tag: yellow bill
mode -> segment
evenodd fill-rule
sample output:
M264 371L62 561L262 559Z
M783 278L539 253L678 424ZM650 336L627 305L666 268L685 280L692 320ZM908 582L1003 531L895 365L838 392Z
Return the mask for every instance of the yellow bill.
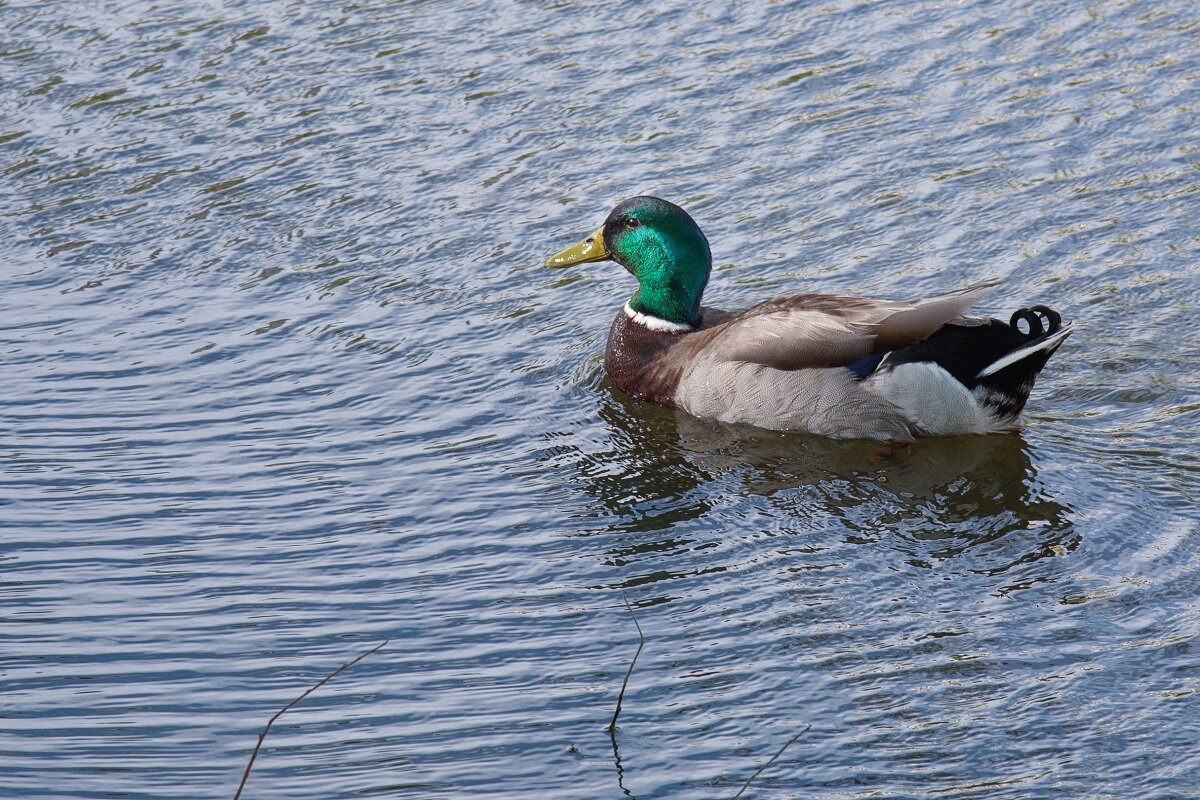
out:
M582 263L605 260L610 257L604 246L603 239L603 226L584 240L561 251L544 262L544 267L560 268Z

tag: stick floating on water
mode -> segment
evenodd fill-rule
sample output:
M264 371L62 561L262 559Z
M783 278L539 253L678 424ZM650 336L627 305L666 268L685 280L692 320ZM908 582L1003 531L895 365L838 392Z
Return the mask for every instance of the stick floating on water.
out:
M386 640L351 660L344 663L279 710L267 723L263 730L258 736L258 741L249 759L234 797L234 800L239 800L248 778L253 764L258 754L262 744L271 726L280 716L334 677L355 664L384 647L391 640Z
M639 634L639 645L629 666L620 691L612 720L609 727L611 733L615 734L618 718L621 710L623 698L632 672L644 645L645 639L633 609L623 590L621 596L633 620Z
M644 645L644 636L632 607L623 590L621 596L633 620L639 634L639 645L629 666L620 691L613 717L608 728L613 751L615 765L617 772L618 787L626 797L633 798L632 793L624 786L624 773L618 749L617 738L617 724L622 705L623 698L634 667Z
M738 800L754 780L760 774L776 760L780 757L785 750L811 728L811 723L786 742L775 755L755 772L731 800Z
M620 691L612 720L608 726L618 773L618 785L626 796L633 797L623 784L623 771L617 749L616 731L623 700L631 675L645 643L645 638L635 613L624 591L620 594L639 634L639 645L629 666ZM786 749L812 728L808 724L804 729L790 738L776 753L751 776L731 800L739 800L755 779L781 756Z

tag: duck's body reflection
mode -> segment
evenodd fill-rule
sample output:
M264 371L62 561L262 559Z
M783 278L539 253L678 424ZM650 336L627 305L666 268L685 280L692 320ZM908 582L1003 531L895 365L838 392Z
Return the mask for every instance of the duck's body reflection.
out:
M787 536L792 546L801 544L805 532L838 530L844 543L885 545L900 564L994 574L1073 549L1077 544L1070 508L1054 500L1039 477L1022 434L967 436L893 446L863 441L843 441L708 422L634 401L601 381L598 412L609 428L608 447L599 452L577 454L585 488L603 508L603 524L592 532L635 533L608 551L613 565L652 560L656 568L625 578L625 586L729 568L715 552L713 562L678 570L663 567L662 556L712 545L710 537L698 537L713 509L721 506L721 541L749 534ZM744 523L731 522L730 503L746 497ZM863 558L885 557L864 552Z

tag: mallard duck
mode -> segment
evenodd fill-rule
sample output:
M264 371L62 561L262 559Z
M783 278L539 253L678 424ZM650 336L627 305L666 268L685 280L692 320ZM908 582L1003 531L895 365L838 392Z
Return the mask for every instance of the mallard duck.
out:
M924 300L884 301L837 295L805 293L773 298L736 314L700 305L712 266L709 243L694 219L678 205L650 196L637 196L618 203L595 234L547 259L545 267L560 267L611 259L633 274L640 286L616 316L609 331L604 364L612 383L632 396L706 418L779 430L805 431L830 437L909 441L917 437L1014 431L1038 373L1072 330L1054 310L1040 304L1017 310L1008 321L962 316L978 298L979 290L964 290Z

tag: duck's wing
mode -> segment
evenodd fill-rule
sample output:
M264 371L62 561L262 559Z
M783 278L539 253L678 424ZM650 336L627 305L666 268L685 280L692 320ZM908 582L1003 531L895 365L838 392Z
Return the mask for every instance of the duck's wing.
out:
M979 288L923 300L911 301L880 301L848 296L817 294L800 294L772 299L753 307L714 331L706 347L718 360L750 362L784 370L847 366L873 353L885 352L922 341L948 322L959 318L979 298Z

